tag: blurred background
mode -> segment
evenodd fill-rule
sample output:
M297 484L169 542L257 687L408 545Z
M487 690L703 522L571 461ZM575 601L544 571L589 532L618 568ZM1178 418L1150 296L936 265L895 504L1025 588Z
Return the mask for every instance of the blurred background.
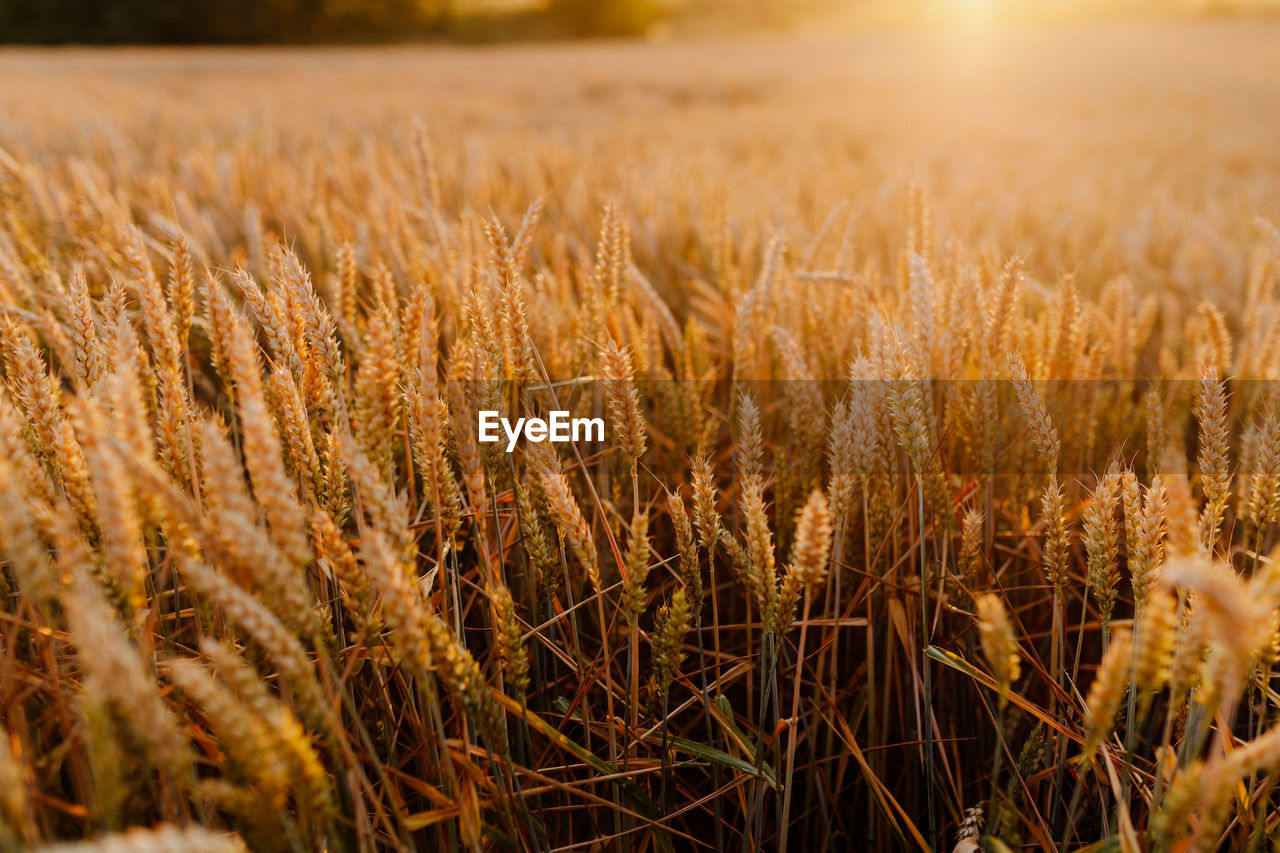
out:
M161 44L240 43L358 43L388 41L496 41L618 36L638 36L788 29L936 26L1065 21L1110 17L1229 16L1280 11L1280 0L931 0L372 0L40 0L0 0L0 43Z

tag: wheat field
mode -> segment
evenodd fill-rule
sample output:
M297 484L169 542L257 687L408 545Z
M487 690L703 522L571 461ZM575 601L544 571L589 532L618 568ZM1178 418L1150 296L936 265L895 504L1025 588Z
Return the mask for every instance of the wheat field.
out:
M0 851L761 850L1271 850L1279 847L1280 697L1273 679L1280 639L1280 23L1216 21L463 49L0 51ZM534 419L556 411L605 420L603 442L481 441L481 412Z

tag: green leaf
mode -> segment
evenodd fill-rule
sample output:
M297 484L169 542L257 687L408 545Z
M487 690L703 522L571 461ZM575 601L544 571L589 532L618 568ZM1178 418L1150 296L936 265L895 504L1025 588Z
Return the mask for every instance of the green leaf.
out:
M776 773L766 761L758 771L754 762L754 750L747 748L752 760L748 761L719 749L684 738L668 734L667 739L668 748L741 772L762 778L776 790L778 786ZM554 702L558 711L569 714L570 718L581 723L583 719L579 711L570 711L568 701L562 697ZM652 733L646 742L652 743L660 741L661 733ZM732 719L731 710L727 718ZM741 736L740 730L737 734Z
M758 773L755 764L721 750L683 738L669 735L667 739L668 745L678 751L754 776L758 775L776 790L778 786L775 770L766 762L762 764Z
M574 741L552 726L531 710L497 690L490 688L495 700L509 712L525 720L529 727L606 775L617 775L621 772L610 763ZM617 782L632 801L638 813L654 822L653 826L655 838L660 848L665 851L674 851L669 833L659 825L662 817L658 807L634 781L628 778L622 778Z

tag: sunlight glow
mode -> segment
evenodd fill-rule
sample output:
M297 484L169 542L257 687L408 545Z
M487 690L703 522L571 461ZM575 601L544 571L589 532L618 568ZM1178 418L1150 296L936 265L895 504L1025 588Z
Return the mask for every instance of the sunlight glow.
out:
M947 16L956 23L966 27L981 27L989 24L998 17L1000 3L996 0L950 0L945 5Z

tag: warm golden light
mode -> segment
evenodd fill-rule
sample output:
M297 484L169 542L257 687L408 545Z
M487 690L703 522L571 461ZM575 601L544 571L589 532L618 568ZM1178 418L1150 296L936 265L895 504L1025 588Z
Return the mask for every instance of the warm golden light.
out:
M994 14L996 4L994 0L955 0L950 4L953 8L953 14L958 18L970 20L977 20L989 18Z
M68 42L54 49L0 46L0 853L283 853L797 851L1273 851L1280 826L1280 30L1280 18L1239 11L1259 0L0 0L0 40Z

